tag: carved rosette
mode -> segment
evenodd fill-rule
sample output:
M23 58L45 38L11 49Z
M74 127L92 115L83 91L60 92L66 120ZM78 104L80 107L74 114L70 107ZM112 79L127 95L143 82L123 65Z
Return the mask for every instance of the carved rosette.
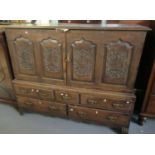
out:
M127 42L121 40L117 40L119 41L112 42L106 45L106 64L104 78L104 82L115 84L126 84L128 75L128 71L131 59L132 52L133 46L131 45Z
M93 81L95 68L95 63L96 53L95 49L96 45L93 43L82 38L81 40L76 41L73 43L72 44L72 63L73 71L72 76L73 80L86 81Z
M33 74L35 71L34 58L34 54L33 43L28 39L21 37L17 38L16 38L14 42L15 47L17 54L18 64L20 72L23 72L29 74L27 73Z
M40 46L41 44L41 51L43 58L43 62L44 70L47 72L62 72L63 67L62 64L62 44L60 43L56 40L50 38L42 41L41 40Z

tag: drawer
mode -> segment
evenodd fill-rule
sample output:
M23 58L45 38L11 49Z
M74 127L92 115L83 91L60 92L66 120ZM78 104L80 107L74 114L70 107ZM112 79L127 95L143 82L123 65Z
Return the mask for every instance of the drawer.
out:
M103 110L89 108L76 106L69 106L68 113L69 113L69 117L74 118L72 119L80 120L86 122L90 122L100 124L107 124L113 126L127 126L129 122L129 115L127 115L115 112Z
M18 96L17 98L19 107L25 108L31 110L39 112L42 112L47 113L53 115L64 116L65 118L66 114L66 105L61 103L50 102L46 101L40 100L24 97Z
M124 97L120 98L113 97L100 95L92 95L88 94L90 95L85 94L84 96L82 93L81 98L81 105L87 106L88 107L104 109L112 110L116 111L127 112L131 112L133 108L134 102L132 99L133 98L129 99L125 98Z
M61 91L57 90L56 89L55 94L56 101L68 104L79 104L79 94L74 92L65 91Z
M20 86L16 85L15 88L16 94L20 95L27 96L43 100L48 100L50 101L54 99L53 90L48 90L41 88L37 89L39 88L34 87Z

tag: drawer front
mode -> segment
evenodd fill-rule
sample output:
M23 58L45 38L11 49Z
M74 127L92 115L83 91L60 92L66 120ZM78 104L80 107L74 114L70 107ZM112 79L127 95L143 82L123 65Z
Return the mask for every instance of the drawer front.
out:
M43 112L48 113L53 115L64 116L65 118L66 114L66 105L61 103L57 103L51 102L40 100L24 97L18 96L17 98L19 107L21 107L31 110L39 112Z
M86 106L89 107L104 109L119 111L126 112L131 112L133 108L133 104L135 102L131 99L124 99L126 98L119 99L115 97L110 97L98 95L89 95L91 94L87 95L88 94L84 95L81 95L81 104Z
M27 97L32 97L43 100L48 100L50 101L54 99L53 90L48 90L40 88L39 89L34 87L17 86L16 84L15 88L16 94L20 95L29 96Z
M69 106L69 117L73 118L74 119L81 120L85 122L91 122L99 124L108 124L112 126L127 126L129 122L129 116L127 115L122 114L115 112L108 111L95 109L88 108L75 106Z
M55 93L56 101L68 104L79 104L79 94L77 93L66 91L62 91L56 90Z

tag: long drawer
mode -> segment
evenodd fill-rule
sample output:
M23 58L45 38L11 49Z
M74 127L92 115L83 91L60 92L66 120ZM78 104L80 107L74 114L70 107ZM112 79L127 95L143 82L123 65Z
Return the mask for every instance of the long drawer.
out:
M131 98L127 98L123 96L121 97L111 96L113 95L109 96L105 95L89 94L82 94L81 97L81 105L83 105L89 107L103 109L105 109L117 111L126 112L128 113L132 111L134 104L134 100Z
M129 117L130 119L129 115L123 114L116 112L109 111L96 109L89 108L76 106L69 106L68 113L69 117L73 118L74 119L86 122L90 122L100 124L107 124L113 126L128 126L129 122Z
M36 98L42 100L52 101L54 98L54 94L52 89L46 89L42 87L43 88L39 88L35 86L27 86L23 85L25 86L18 85L14 85L15 91L17 95L21 95L29 97Z
M65 104L52 102L40 100L35 99L31 98L24 97L20 96L17 96L17 99L19 107L28 109L29 110L40 112L43 112L48 113L52 115L65 117L66 115L66 106Z

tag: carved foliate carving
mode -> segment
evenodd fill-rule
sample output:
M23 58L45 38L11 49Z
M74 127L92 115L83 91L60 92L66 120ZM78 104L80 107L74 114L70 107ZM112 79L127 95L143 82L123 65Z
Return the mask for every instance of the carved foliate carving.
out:
M104 78L104 82L116 84L125 84L127 80L128 75L128 71L130 63L132 51L133 46L128 43L121 40L117 40L119 41L112 42L106 45L107 56L106 57L106 64Z
M33 74L35 71L34 58L34 54L33 43L28 39L21 37L17 38L16 39L14 42L15 47L17 55L18 63L20 71L21 72L29 74L27 73L29 73Z
M72 60L73 65L72 63L73 71L72 75L73 80L88 81L92 81L93 79L95 67L95 63L96 53L95 49L96 45L91 42L86 40L82 38L81 40L77 41L75 41L72 45Z
M45 71L50 72L62 72L62 44L57 41L58 40L50 39L51 38L44 40L40 43L41 47L41 50L43 58L43 64Z

